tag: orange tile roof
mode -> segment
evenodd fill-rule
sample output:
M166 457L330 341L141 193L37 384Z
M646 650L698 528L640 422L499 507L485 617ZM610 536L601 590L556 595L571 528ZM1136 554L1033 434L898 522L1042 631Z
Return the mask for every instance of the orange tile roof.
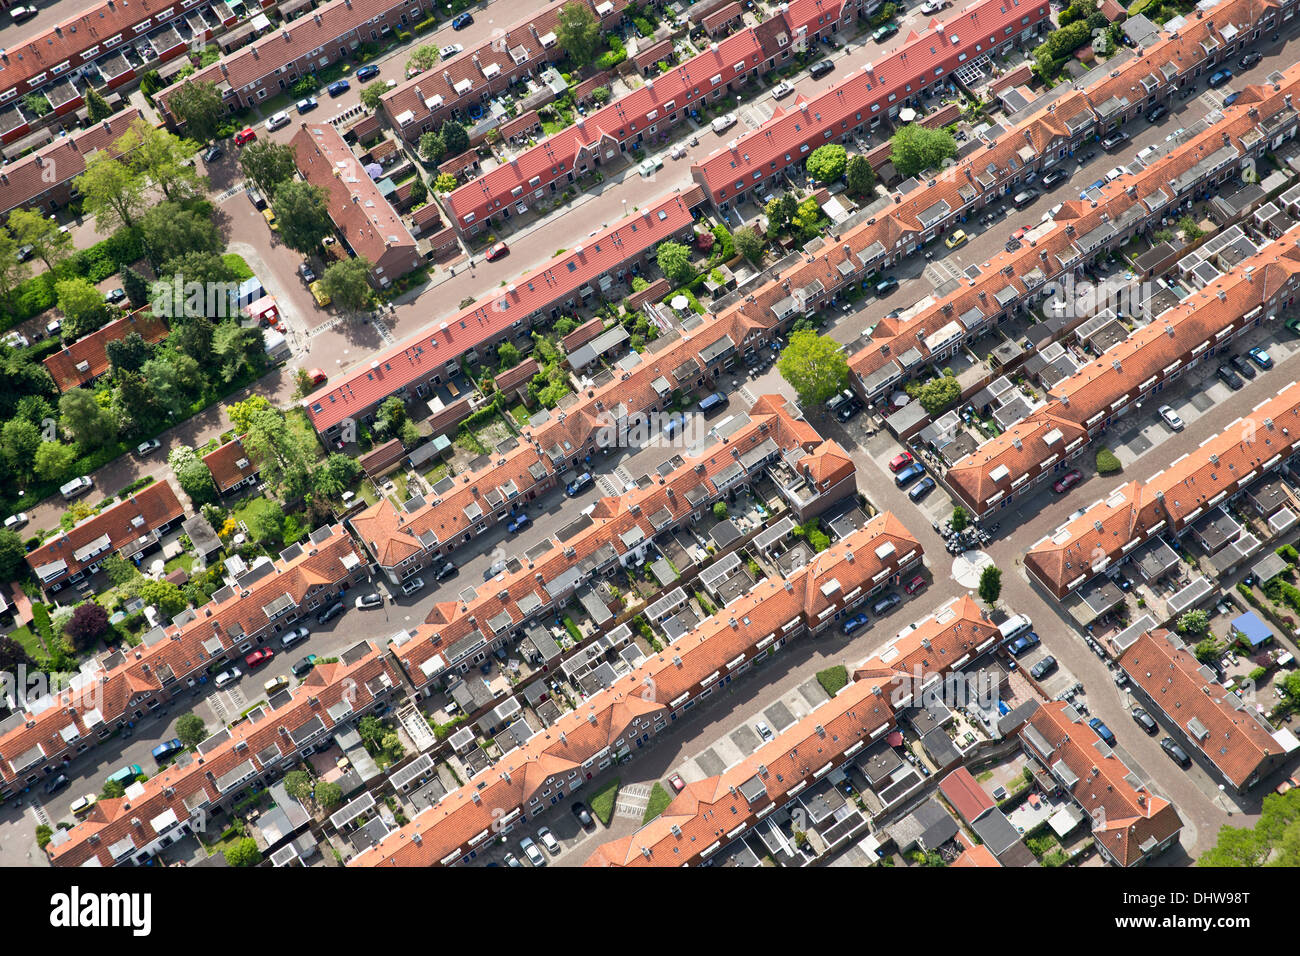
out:
M109 371L110 365L105 348L109 342L122 340L132 333L138 333L147 343L155 344L168 336L168 329L162 319L156 316L146 307L128 316L111 322L46 358L44 363L61 393L88 383Z
M15 209L26 206L60 184L67 183L85 171L86 159L97 151L109 149L141 115L137 108L131 107L86 129L55 139L50 143L4 166L0 171L0 218Z
M224 494L236 485L258 473L260 469L251 460L245 450L240 437L237 437L201 457L211 473L219 493Z

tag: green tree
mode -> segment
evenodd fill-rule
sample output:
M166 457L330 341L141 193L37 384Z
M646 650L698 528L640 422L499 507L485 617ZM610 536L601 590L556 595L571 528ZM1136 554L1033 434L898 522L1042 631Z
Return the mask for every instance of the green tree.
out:
M56 482L63 482L72 477L72 473L76 464L77 456L75 449L71 446L55 442L42 442L36 451L34 460L36 474L47 481Z
M0 430L0 451L12 472L19 475L26 475L31 473L36 453L41 443L41 434L36 425L24 419L10 419Z
M821 209L816 199L811 196L798 204L795 212L790 221L791 227L803 242L813 238L820 232L824 219Z
M26 263L19 261L19 252L20 246L8 230L0 225L0 303L8 303L13 293L31 271Z
M381 720L373 715L367 715L358 722L357 731L363 742L369 747L377 748L388 729Z
M155 606L164 617L171 618L175 616L185 609L187 605L186 599L180 588L172 582L147 579L140 585L139 596L147 604Z
M254 867L262 861L262 855L254 839L250 837L244 837L222 852L228 864L233 867Z
M1199 661L1207 664L1212 663L1220 656L1225 646L1212 635L1208 635L1194 646L1193 653Z
M914 124L908 124L899 128L891 138L891 161L899 175L906 177L914 176L925 170L938 168L944 159L957 156L957 147L953 136L944 129L932 129Z
M656 260L660 269L674 287L683 285L695 277L695 271L691 265L689 248L678 242L670 240L660 243L656 251Z
M846 168L847 191L852 195L860 197L866 197L870 195L874 187L876 177L870 162L863 155L856 155L848 160Z
M6 528L0 530L0 580L7 582L13 581L25 563L25 547L20 537L15 531Z
M442 138L437 132L430 131L423 134L419 139L418 150L420 157L428 163L436 165L442 161L446 154L447 150Z
M369 84L362 88L360 94L360 103L372 112L377 111L382 104L382 97L387 91L387 84L381 81Z
M953 530L958 531L964 530L969 525L969 515L967 511L963 506L958 505L953 508L951 523Z
M280 225L280 234L286 245L299 252L306 254L319 247L320 241L332 231L327 202L327 194L324 189L302 180L290 180L279 184L271 204Z
M264 339L260 329L243 327L236 319L230 319L215 326L211 339L211 358L215 363L221 381L227 384L234 382L244 370L258 367L258 363L264 360L265 352Z
M306 802L312 797L313 783L311 776L304 771L296 770L285 774L284 783L286 791L291 797L302 802Z
M790 224L798 208L798 201L792 194L784 193L769 200L765 207L764 212L771 226L775 229L782 229Z
M322 287L335 303L347 311L360 312L370 307L374 300L374 294L369 282L370 262L363 257L357 256L332 263L324 272L321 278Z
M719 501L714 504L712 510L714 517L718 520L725 520L728 515L728 509L725 502Z
M809 157L806 163L807 172L817 181L827 185L836 181L845 174L847 162L847 153L844 146L828 142L814 150Z
M97 402L95 393L83 388L73 388L61 396L59 406L62 427L81 448L88 450L96 449L116 438L116 423L110 411Z
M74 178L74 185L81 192L83 211L95 218L97 231L105 233L112 232L123 226L132 227L145 205L145 181L120 161L112 158L108 152L102 150L92 154L86 162L85 172Z
M1182 614L1177 623L1177 630L1182 633L1199 634L1203 633L1209 628L1209 616L1205 610L1195 609Z
M611 98L611 89L607 86L598 86L591 91L591 96L594 102L599 105L603 105L609 102Z
M744 226L737 229L733 234L733 239L736 250L747 260L755 265L761 265L765 254L766 243L753 226Z
M802 405L810 407L822 404L844 387L848 379L848 362L839 345L832 338L810 331L792 332L777 364L779 373L795 390Z
M292 146L268 140L258 140L243 147L240 153L240 167L245 177L249 180L268 198L273 196L280 184L292 180L296 173L295 153Z
M156 403L170 415L175 417L184 415L188 410L193 397L201 391L204 383L203 374L196 360L175 350L160 350L141 367L141 374L154 394Z
M945 373L924 383L919 390L919 401L928 414L936 415L948 408L960 398L961 392L960 382L946 369Z
M216 500L218 492L209 468L191 447L182 445L171 450L168 456L168 462L180 486L196 507Z
M440 51L438 46L434 44L423 44L416 48L406 62L406 70L409 75L413 71L423 73L433 68L438 62L440 58ZM383 84L374 84L378 86Z
M85 103L90 123L97 123L110 117L115 112L101 94L92 86L87 86L85 94Z
M110 308L103 294L88 279L77 277L56 282L55 287L58 308L64 314L63 335L71 341L97 329L110 318Z
M105 782L100 794L100 799L119 799L125 796L125 787L123 783L117 780L109 780Z
M105 348L106 354L115 373L122 371L138 372L149 358L151 353L149 344L136 332L131 332L122 339L107 342Z
M58 222L38 212L26 209L17 209L10 213L7 223L7 228L18 247L31 246L33 256L41 260L52 272L57 264L67 258L74 249L71 231L61 231Z
M411 190L409 197L411 203L414 208L422 205L427 202L428 196L428 188L423 177L418 174L412 182Z
M522 355L518 349L512 343L506 342L498 346L497 351L497 357L500 369L504 371L517 365L522 359Z
M149 290L148 283L140 273L128 265L122 270L121 275L124 291L132 307L140 308L148 303Z
M446 148L448 155L453 157L461 154L470 148L470 142L468 133L462 125L452 119L444 122L440 129L440 137Z
M196 142L205 144L214 140L227 112L220 94L213 83L205 81L194 81L183 84L167 98L167 108L185 128L187 135Z
M329 811L341 804L343 797L341 787L336 783L322 780L317 783L314 790L314 797L317 804L324 810Z
M355 458L338 453L331 453L326 460L311 473L311 483L314 493L327 497L337 497L353 483L360 474L362 468Z
M152 391L141 373L123 372L117 376L117 385L113 399L113 406L118 415L120 431L125 435L140 434L156 421L160 413L159 407Z
M983 568L980 576L978 588L979 597L988 607L992 608L997 604L1001 591L1001 570L994 565L988 565Z
M248 418L243 440L245 449L251 458L259 463L263 480L277 493L293 499L308 490L310 469L317 446L315 440L296 429L290 427L281 412L268 405L252 411Z
M219 253L224 247L223 241L210 217L185 208L174 202L163 202L151 208L140 217L139 229L151 263L157 271L163 263L194 252Z
M252 395L247 399L229 404L226 408L227 414L237 433L241 435L247 433L252 426L254 418L265 411L274 409L264 396L258 395Z
M586 4L574 2L566 4L560 9L556 31L556 39L572 61L579 66L586 66L596 55L602 44L602 35L599 24L591 10Z
M191 162L198 148L196 143L154 126L142 118L137 118L114 145L116 152L127 157L131 169L143 180L160 189L166 199L176 201L197 198L205 193L209 184Z
M434 187L435 191L445 194L455 190L457 186L457 180L454 174L448 173L442 173L434 180Z
M278 544L282 543L285 521L285 513L278 503L270 502L267 507L257 510L248 520L249 530L255 541L261 543Z
M176 724L176 735L186 747L194 747L207 738L208 734L204 721L193 711L178 718Z

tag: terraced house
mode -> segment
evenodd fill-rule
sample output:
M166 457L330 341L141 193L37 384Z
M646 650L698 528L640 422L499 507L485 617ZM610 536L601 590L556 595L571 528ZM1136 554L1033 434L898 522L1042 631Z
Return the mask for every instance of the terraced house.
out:
M1088 443L1125 415L1141 398L1156 394L1194 369L1229 351L1235 338L1264 322L1274 320L1279 310L1293 301L1300 284L1300 226L1296 226L1229 273L1159 315L1086 366L1048 389L1048 402L952 465L942 476L947 487L974 515L985 515L1038 490L1038 486L1080 454Z
M855 669L852 682L780 735L722 774L687 784L660 815L627 837L602 844L587 861L586 866L641 867L690 866L704 864L734 840L752 831L767 817L896 728L898 716L916 703L911 691L898 692L918 671L935 676L958 671L995 647L1000 634L975 601L962 596L901 633L886 648Z
M5 165L0 171L0 221L15 209L24 208L45 213L53 213L70 202L75 196L74 178L84 173L87 158L101 150L108 150L141 115L138 109L131 107L85 129L57 139Z
M499 835L564 799L614 762L635 753L694 706L752 668L757 658L772 653L802 634L821 632L864 598L864 591L881 572L887 574L903 560L919 558L920 547L888 513L821 553L812 562L783 581L768 580L656 654L519 747L349 862L354 866L445 866L470 862Z
M1293 382L1190 453L1182 456L1143 482L1129 482L1082 510L1079 514L1036 542L1025 556L1025 566L1033 581L1059 601L1099 574L1120 568L1144 543L1163 533L1181 537L1191 526L1218 507L1230 503L1294 457L1300 437L1300 384Z
M253 787L279 777L305 757L330 746L336 733L353 727L364 716L383 708L400 682L385 654L365 640L343 652L335 662L319 662L297 687L281 691L230 727L222 728L144 783L131 783L122 798L101 798L72 829L58 829L45 851L55 867L139 865L189 833L205 831L212 812L227 809Z
M689 236L692 224L692 206L699 203L698 189L675 193L617 223L494 292L436 322L399 345L377 353L368 363L336 377L302 401L313 427L326 441L340 434L346 421L372 423L379 405L393 395L412 401L432 395L439 387L461 373L461 360L474 361L503 341L513 340L523 349L530 348L532 328L535 322L551 321L615 289L615 283L629 282L663 240Z
M231 576L210 602L146 633L140 646L112 651L84 664L68 685L47 698L21 702L16 712L0 724L0 797L7 797L56 771L64 762L98 744L128 722L140 719L171 698L177 690L193 687L197 679L270 640L300 618L336 599L341 589L365 576L365 566L349 535L339 525L318 528L305 542L286 548L274 562L264 558L240 574Z
M471 600L444 601L435 606L421 627L398 636L392 648L414 687L427 693L454 673L466 673L498 648L510 648L522 637L527 624L555 614L575 592L615 568L640 562L656 537L698 519L713 504L771 470L778 489L808 507L795 509L802 521L854 492L854 465L838 443L822 440L815 430L778 396L763 396L750 412L721 421L712 434L715 442L692 457L673 456L662 469L618 498L601 498L591 511L554 534L548 552L509 567ZM870 584L867 596L894 582L910 563ZM889 533L899 533L895 521Z

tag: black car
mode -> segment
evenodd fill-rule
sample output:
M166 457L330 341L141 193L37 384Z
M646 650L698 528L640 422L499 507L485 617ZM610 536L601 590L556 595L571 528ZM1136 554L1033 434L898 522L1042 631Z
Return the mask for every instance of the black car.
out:
M843 404L836 412L836 418L842 423L846 423L862 411L863 405L859 400L855 399L851 401Z
M435 573L435 580L442 581L457 575L459 570L457 566L450 561L445 561L438 569Z
M1051 170L1043 176L1041 182L1044 188L1051 189L1068 180L1069 176L1065 170Z
M317 621L319 625L325 625L343 613L346 607L343 601L337 601L319 613L317 617Z
M1254 379L1257 374L1256 370L1253 365L1240 355L1232 355L1229 361L1233 368L1243 377L1248 380Z
M828 59L824 59L814 63L809 69L810 75L814 78L818 78L832 71L835 67L834 61Z
M1262 56L1259 52L1251 51L1242 56L1238 63L1240 69L1244 71L1250 68L1262 60Z
M205 163L211 163L220 158L223 154L222 148L218 145L214 144L205 151L204 156Z
M1057 665L1055 658L1049 655L1040 660L1032 667L1030 672L1032 677L1036 680L1040 680L1053 671Z
M294 677L300 678L305 676L313 667L315 663L315 655L309 655L292 665L291 672Z
M1153 123L1164 117L1168 112L1168 107L1164 104L1156 104L1152 109L1147 112L1146 117L1147 121Z
M889 276L881 279L874 284L874 291L877 296L885 296L899 287L899 283L896 278Z
M591 831L595 829L595 823L585 804L580 801L574 803L571 807L571 811L584 830Z
M1220 365L1216 370L1216 376L1233 390L1238 390L1242 388L1244 384L1240 377L1227 365Z
M46 783L44 789L46 794L52 795L63 789L69 785L71 781L66 775L60 773Z
M1154 719L1142 708L1135 708L1131 711L1131 715L1134 720L1148 735L1153 735L1159 730L1158 725Z
M1191 762L1190 758L1180 745L1171 737L1166 737L1161 740L1160 745L1169 757L1180 766L1185 768L1190 766Z

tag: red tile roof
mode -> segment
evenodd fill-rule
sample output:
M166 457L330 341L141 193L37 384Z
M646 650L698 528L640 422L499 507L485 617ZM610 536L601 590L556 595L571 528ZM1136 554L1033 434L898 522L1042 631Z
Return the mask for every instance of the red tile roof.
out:
M239 436L203 456L203 460L211 473L219 493L223 494L239 483L259 473L259 467L252 462L244 448Z
M940 782L940 791L965 822L972 823L996 806L989 796L965 767L958 767Z
M108 149L142 114L134 107L130 107L89 128L54 140L41 148L0 168L0 218L17 208L25 207L59 185L67 183L84 172L86 159L97 151Z
M132 333L139 334L147 343L156 344L167 336L169 330L162 319L156 316L146 307L130 315L109 323L45 359L44 363L59 390L63 392L90 382L107 372L111 366L105 348L109 342L122 340Z

